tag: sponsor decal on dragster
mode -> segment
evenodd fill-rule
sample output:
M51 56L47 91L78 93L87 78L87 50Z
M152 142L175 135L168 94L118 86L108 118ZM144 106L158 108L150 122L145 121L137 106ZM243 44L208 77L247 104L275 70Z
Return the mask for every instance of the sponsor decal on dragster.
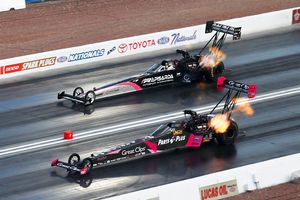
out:
M201 144L203 139L203 136L199 135L190 134L188 141L185 146L188 147L200 147Z
M69 59L68 62L79 61L79 60L95 58L96 57L100 57L104 55L105 51L105 49L97 49L95 50L83 52L72 54L69 55Z
M171 35L172 39L171 44L174 45L177 43L178 43L191 40L195 40L197 37L196 32L197 34L197 30L195 30L193 34L193 35L188 36L182 35L179 33L175 33Z
M165 37L161 37L161 38L157 40L157 43L161 45L169 43L170 39L169 37L163 36Z
M175 142L180 142L185 140L186 138L186 136L184 135L180 136L179 135L175 136L171 137L173 138L163 139L159 139L158 144L159 146L163 145L172 144Z
M125 155L124 157L120 157L113 159L107 160L101 163L98 163L98 165L108 164L114 162L126 159L127 158Z
M146 40L137 42L128 43L127 45L127 43L123 43L118 46L118 52L120 53L124 53L128 51L140 49L145 48L151 47L156 45L155 40L153 39L148 39L150 40Z
M136 155L134 156L143 155L145 154L146 147L142 147L138 146L133 149L125 150L123 150L121 151L121 155L126 156L134 154Z
M134 83L130 82L124 82L116 85L117 86L129 86L133 87L136 91L139 91L143 89L138 85Z
M67 56L61 56L57 58L57 62L60 63L66 62L68 60Z
M170 82L174 80L174 78L173 74L167 74L165 75L152 77L150 78L146 78L142 80L142 85L144 86L153 85L161 83Z
M147 150L151 153L155 153L158 152L157 148L157 144L153 142L146 140L144 142L150 149Z
M232 81L228 81L228 85L231 86L241 88L245 90L248 90L249 89L248 85L245 84Z
M77 167L73 166L65 165L67 164L61 163L60 162L56 164L58 165L56 166L60 167L71 170L76 171L80 171Z

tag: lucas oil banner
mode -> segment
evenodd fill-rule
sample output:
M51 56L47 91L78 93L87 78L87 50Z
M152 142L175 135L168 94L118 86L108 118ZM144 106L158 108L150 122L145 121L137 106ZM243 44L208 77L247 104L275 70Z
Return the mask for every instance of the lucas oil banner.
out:
M200 198L202 200L216 200L225 198L239 194L238 190L237 183L236 179L229 181L203 187L199 188Z

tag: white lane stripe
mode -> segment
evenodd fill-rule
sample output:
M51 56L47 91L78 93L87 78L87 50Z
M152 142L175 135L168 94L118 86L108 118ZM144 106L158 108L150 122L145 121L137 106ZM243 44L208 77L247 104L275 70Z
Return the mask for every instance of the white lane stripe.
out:
M87 131L80 133L76 133L73 140L63 140L63 138L56 138L38 142L22 145L15 147L8 148L0 150L0 156L35 149L68 142L105 134L110 133L118 132L118 131L130 129L147 125L151 125L160 122L168 121L177 119L183 117L182 111L180 112L170 113L170 114L154 117L149 118L141 120L130 122L108 127L103 128L95 130ZM292 95L300 93L300 87L295 87L297 88L292 88L278 91L265 94L259 95L255 98L250 100L251 103L256 103L269 100ZM216 105L211 105L203 107L197 108L192 109L196 111L200 114L207 113ZM224 104L220 104L215 110L220 110Z

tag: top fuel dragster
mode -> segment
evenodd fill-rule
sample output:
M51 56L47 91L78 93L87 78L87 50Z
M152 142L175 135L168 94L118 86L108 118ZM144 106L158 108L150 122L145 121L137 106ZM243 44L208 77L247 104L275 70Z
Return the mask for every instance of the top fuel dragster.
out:
M254 98L256 93L256 85L249 85L229 80L220 76L217 82L218 89L228 88L229 90L213 109L210 113L203 115L198 115L195 111L189 110L184 110L185 120L169 122L160 126L152 133L146 137L137 139L129 143L116 147L95 155L93 154L89 157L81 160L79 155L75 153L69 157L68 162L64 162L57 159L51 162L51 166L55 166L67 169L70 172L77 172L83 175L91 171L94 167L107 165L130 159L144 156L179 148L196 148L200 147L202 143L208 142L214 140L221 145L228 145L233 144L238 134L238 125L231 117L231 113L236 103L235 99L239 97L242 92L248 94L248 98ZM228 127L224 132L219 133L209 125L216 115L212 112L225 100L221 114L227 113L226 117L229 123Z
M160 63L154 64L146 71L142 74L133 76L123 80L107 85L99 87L95 87L85 93L82 87L76 87L73 92L73 94L67 94L65 91L58 93L58 99L68 99L75 103L81 103L85 105L91 104L95 101L96 97L103 98L128 93L169 84L182 83L191 83L199 80L204 77L208 82L214 81L224 72L224 65L222 61L218 61L217 56L213 52L209 58L201 54L212 41L211 49L220 50L226 38L227 34L232 35L234 40L240 39L241 35L241 27L237 28L216 23L210 21L206 23L206 28L205 32L208 33L215 31L215 33L212 37L197 55L191 56L187 51L181 50L175 51L183 56L180 60L175 59L171 60L171 59L164 60Z

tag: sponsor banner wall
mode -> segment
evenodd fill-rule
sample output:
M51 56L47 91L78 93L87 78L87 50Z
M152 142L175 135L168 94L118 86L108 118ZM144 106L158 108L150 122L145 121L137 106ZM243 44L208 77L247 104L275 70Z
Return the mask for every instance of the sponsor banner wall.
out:
M259 189L276 185L290 181L292 176L292 173L300 170L300 153L296 154L270 160L223 171L177 182L130 193L114 197L108 198L105 200L145 200L158 196L160 200L180 199L197 200L204 200L221 199L251 190Z
M92 44L71 48L63 49L13 58L0 60L0 66L3 66L2 72L0 76L2 78L7 78L20 75L54 69L74 66L78 66L90 63L94 63L96 64L106 60L122 58L140 54L141 55L156 51L180 48L186 49L198 46L200 43L208 41L214 33L205 34L205 24L195 26L172 30L143 35L115 40ZM219 22L228 25L238 27L242 26L242 37L248 34L269 30L290 25L293 23L297 23L297 15L299 8L293 8L269 13L227 20ZM231 40L230 36L227 40Z
M113 59L160 50L185 46L186 45L193 45L198 43L204 39L210 39L211 34L204 35L205 25L200 25L198 26L190 27L144 35L133 37L98 43L71 48L24 56L4 60L0 60L0 65L4 66L3 74L7 76L23 74L30 72L41 71L84 64L88 63L99 62L104 60Z

